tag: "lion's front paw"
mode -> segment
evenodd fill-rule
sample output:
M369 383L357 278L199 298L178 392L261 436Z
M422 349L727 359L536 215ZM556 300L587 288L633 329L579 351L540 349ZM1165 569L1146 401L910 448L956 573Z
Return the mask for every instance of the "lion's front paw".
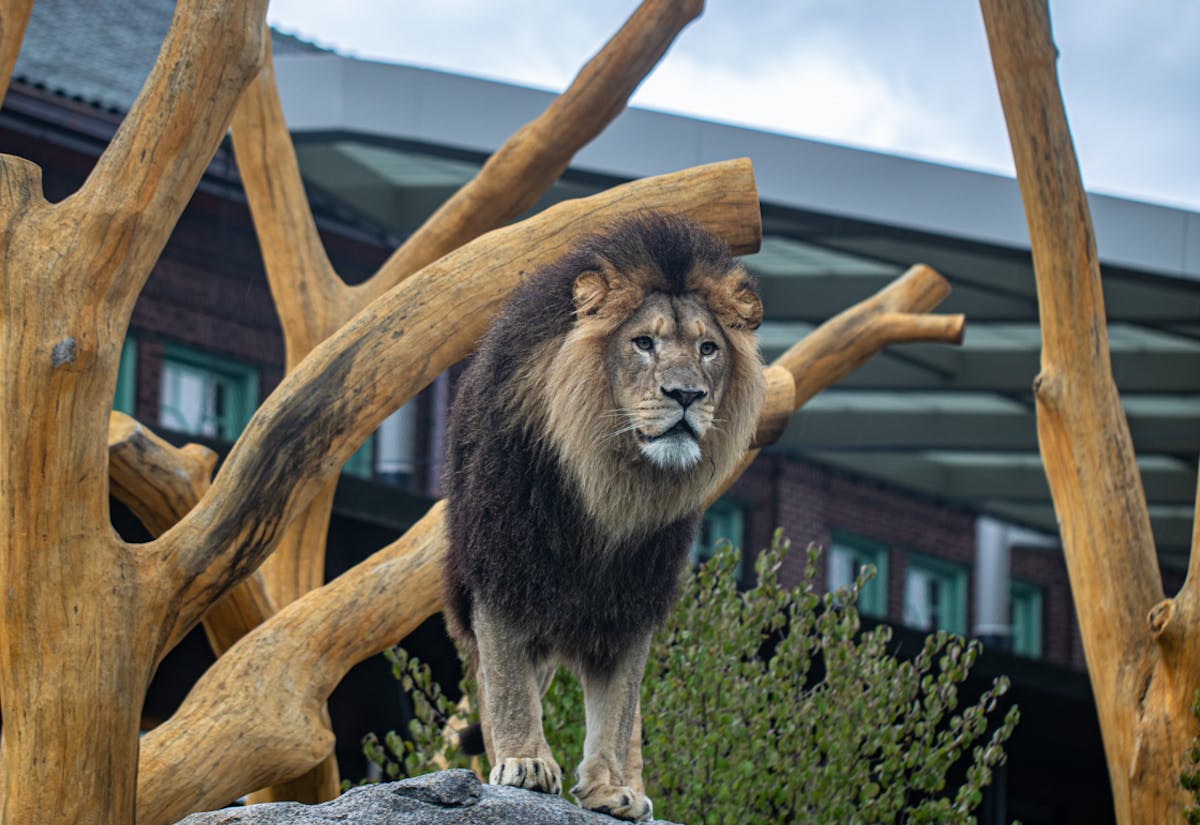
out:
M506 758L492 769L489 778L490 784L511 786L558 795L561 791L561 770L552 758L527 757Z
M596 784L585 788L581 783L570 790L572 794L583 808L622 819L640 822L652 819L652 803L646 796L625 785Z

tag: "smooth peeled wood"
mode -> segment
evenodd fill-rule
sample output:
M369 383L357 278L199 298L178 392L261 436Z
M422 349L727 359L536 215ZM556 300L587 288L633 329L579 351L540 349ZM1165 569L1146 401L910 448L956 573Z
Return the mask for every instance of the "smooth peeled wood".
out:
M24 33L32 10L33 0L0 0L0 102L4 99L19 52Z
M1180 769L1198 725L1189 708L1200 682L1197 639L1196 547L1186 584L1176 599L1164 599L1147 506L1127 425L1112 376L1099 266L1091 219L1057 79L1048 8L1044 0L982 0L981 5L1030 234L1043 340L1041 369L1034 386L1040 448L1059 523L1067 567L1105 747L1117 821L1123 825L1148 825L1183 821L1189 797L1179 782Z
M966 320L962 315L933 315L928 313L950 294L950 286L944 277L926 265L915 264L890 285L825 322L779 356L767 370L768 390L753 443L739 465L709 496L709 505L721 496L747 469L762 448L775 442L782 434L791 416L817 393L844 378L889 344L926 341L960 344Z
M351 666L400 640L440 608L440 559L446 547L442 523L445 505L438 503L402 537L326 585L289 604L223 655L198 682L176 714L143 738L138 797L138 825L168 825L190 812L223 806L245 791L285 781L309 770L331 754L334 742L323 717L326 699Z
M126 414L114 411L110 415L108 437L110 494L128 507L154 537L162 534L191 510L208 489L217 456L208 448L193 443L177 449ZM218 656L275 610L259 575L255 572L235 586L209 609L204 617L204 629L214 651ZM163 647L164 655L180 640L178 634Z
M6 596L0 607L0 696L3 702L3 799L0 820L5 823L55 822L120 824L133 822L140 704L159 658L172 637L172 613L178 581L166 573L152 545L125 545L114 533L109 519L107 429L122 340L138 293L227 128L239 92L258 69L266 1L218 3L180 0L160 53L140 95L79 191L54 205L45 201L38 168L19 158L0 155L0 410L0 507L0 569ZM4 61L10 56L15 4L2 7Z
M553 100L541 115L518 130L490 157L478 174L430 217L393 255L383 268L378 283L365 284L361 289L372 296L465 242L520 215L537 201L561 175L575 154L601 132L625 107L630 96L661 58L684 27L703 12L702 0L644 0L621 28L581 70L567 90Z

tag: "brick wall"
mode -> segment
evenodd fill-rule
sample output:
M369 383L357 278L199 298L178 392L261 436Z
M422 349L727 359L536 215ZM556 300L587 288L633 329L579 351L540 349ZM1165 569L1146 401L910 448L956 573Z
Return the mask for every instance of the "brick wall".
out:
M745 545L749 555L768 545L774 528L781 527L794 548L781 573L785 584L798 584L802 574L805 547L811 542L827 549L834 531L845 531L877 542L888 547L888 621L902 623L905 573L912 554L953 562L971 571L974 560L975 515L874 482L843 474L792 455L772 451L762 454L726 496L745 508ZM1084 669L1084 661L1063 558L1058 548L1016 547L1011 553L1012 577L1043 589L1043 656L1049 661ZM968 575L967 628L974 627L975 582ZM826 581L823 558L817 582Z

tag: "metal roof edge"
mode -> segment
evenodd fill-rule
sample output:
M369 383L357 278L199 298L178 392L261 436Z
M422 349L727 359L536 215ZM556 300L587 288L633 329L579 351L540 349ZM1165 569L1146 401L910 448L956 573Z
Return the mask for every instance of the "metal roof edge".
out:
M642 177L738 156L751 157L764 203L1018 249L1030 248L1016 180L1007 176L678 115L631 107L577 155L572 167L622 178ZM276 72L287 121L294 132L338 132L440 145L489 154L515 130L541 112L555 96L553 92L444 71L329 54L278 55ZM1102 263L1200 282L1200 212L1089 192L1089 200Z

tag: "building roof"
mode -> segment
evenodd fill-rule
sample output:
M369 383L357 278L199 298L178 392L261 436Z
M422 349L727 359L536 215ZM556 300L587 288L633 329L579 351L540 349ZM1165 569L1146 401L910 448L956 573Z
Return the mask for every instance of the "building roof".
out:
M763 205L764 249L746 262L759 276L767 309L761 338L768 359L834 313L876 292L915 261L935 266L955 288L939 311L966 313L969 322L963 346L915 344L892 347L806 406L790 425L779 446L818 462L945 502L1056 534L1056 521L1038 454L1031 388L1040 353L1036 295L1024 218L1015 181L1006 177L658 112L629 109L583 151L540 205L596 191L615 182L737 156L752 157ZM276 70L285 110L309 190L401 239L476 171L484 158L520 125L539 114L552 97L547 92L436 71L343 57L275 32ZM1200 440L1200 213L1095 194L1090 200L1102 264L1114 372L1137 449L1159 551L1168 563L1182 564L1190 539ZM127 107L152 61L173 5L169 0L142 0L115 8L90 4L112 24L78 21L71 0L38 0L16 75L71 97L118 109Z
M15 80L108 110L125 111L129 109L151 68L164 38L175 8L175 0L140 0L106 3L89 3L83 14L78 0L36 0L13 74ZM301 39L272 30L272 43L275 54L320 53L325 50Z
M1031 387L1039 368L1040 337L1035 286L1020 194L1012 178L657 112L629 109L576 157L570 170L543 203L587 193L614 182L745 155L754 161L764 216L763 251L746 259L762 283L767 316L760 337L769 358L826 319L878 290L916 261L932 265L950 280L955 290L939 311L966 313L969 322L962 347L917 343L893 347L811 402L793 420L779 446L836 468L1057 535L1057 524L1039 456ZM400 237L477 170L482 158L550 102L551 93L442 72L323 54L299 54L275 60L282 100L309 183L363 211ZM1200 215L1191 211L1094 194L1089 198L1102 262L1114 370L1133 434L1160 551L1168 563L1182 563L1190 540L1200 436Z

